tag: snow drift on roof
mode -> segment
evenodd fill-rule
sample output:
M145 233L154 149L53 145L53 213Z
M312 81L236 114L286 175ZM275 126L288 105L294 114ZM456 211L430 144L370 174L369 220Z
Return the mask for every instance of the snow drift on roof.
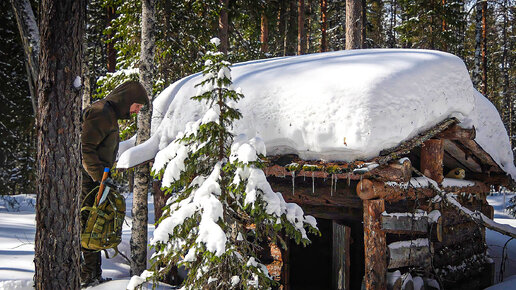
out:
M381 150L395 146L451 116L463 120L467 117L474 121L476 99L474 90L465 66L461 59L448 53L426 50L386 49L340 51L260 60L236 64L232 66L233 87L241 88L246 97L237 104L244 117L235 123L234 134L244 133L248 136L259 135L265 142L268 155L295 154L304 159L314 159L348 161L376 157ZM118 164L120 168L130 167L154 157L158 151L166 147L184 129L186 123L201 118L208 107L189 98L197 94L195 86L201 79L201 74L195 74L175 82L160 94L153 103L152 137L147 142L122 154ZM510 152L495 152L504 155L495 161L508 160Z

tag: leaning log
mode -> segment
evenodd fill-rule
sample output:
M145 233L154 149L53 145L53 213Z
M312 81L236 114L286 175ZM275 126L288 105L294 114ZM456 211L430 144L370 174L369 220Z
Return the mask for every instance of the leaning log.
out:
M364 227L365 273L365 281L366 289L386 289L386 276L387 262L385 254L386 252L386 242L385 233L381 228L381 215L385 210L385 205L384 200L364 200Z
M465 129L456 124L453 124L445 130L439 133L434 137L439 139L458 140L474 140L476 136L476 132L475 128L469 129Z
M423 238L419 239L407 241L395 242L388 245L389 257L388 269L392 269L410 266L416 266L424 268L428 268L431 264L430 256L430 250L429 239Z

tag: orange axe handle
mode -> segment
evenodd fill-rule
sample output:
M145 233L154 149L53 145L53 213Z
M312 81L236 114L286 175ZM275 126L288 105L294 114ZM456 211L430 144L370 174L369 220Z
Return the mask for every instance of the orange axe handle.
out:
M96 197L96 203L94 204L98 205L99 202L105 187L104 181L108 178L109 170L111 170L107 167L106 167L103 174L101 184L100 182L99 190Z

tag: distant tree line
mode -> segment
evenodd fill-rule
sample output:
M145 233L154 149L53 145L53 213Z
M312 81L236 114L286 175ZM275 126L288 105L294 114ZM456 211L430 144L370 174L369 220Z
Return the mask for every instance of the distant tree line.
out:
M156 0L154 93L157 93L175 81L202 68L201 58L211 37L218 36L227 46L228 57L232 63L255 59L346 49L346 29L360 29L356 34L362 48L402 48L433 49L450 52L460 57L465 61L475 87L492 101L499 110L514 146L515 122L513 97L515 92L516 8L514 0L355 0L342 1L328 0L192 0L178 1ZM30 69L18 29L12 3L18 1L3 1L0 5L3 23L0 32L5 43L0 49L0 97L4 105L0 110L0 194L9 194L33 192L35 144L33 107L31 98ZM83 106L105 95L117 85L126 80L139 78L141 26L141 0L90 0L87 5L86 18L86 32L83 43ZM346 27L346 11L358 19L355 27ZM123 124L129 137L136 129L136 120ZM32 4L36 20L40 17L37 7L39 1L24 1ZM227 21L225 29L220 30L221 18ZM221 17L226 12L227 18Z

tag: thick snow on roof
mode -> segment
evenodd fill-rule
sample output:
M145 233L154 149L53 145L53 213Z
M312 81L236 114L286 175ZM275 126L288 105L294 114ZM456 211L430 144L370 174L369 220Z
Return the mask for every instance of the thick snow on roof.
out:
M387 49L341 51L253 61L232 65L233 88L241 88L245 97L237 105L244 117L235 123L234 134L244 133L249 136L259 135L265 142L268 155L286 154L293 153L304 159L313 159L350 161L378 156L381 150L395 146L449 117L455 117L477 127L479 138L484 131L490 137L478 143L508 172L515 172L508 138L496 110L474 90L465 66L460 58L443 52L423 50ZM195 87L201 80L201 74L194 74L176 82L162 92L153 103L152 137L149 141L122 154L118 163L119 168L130 167L152 158L176 138L178 133L185 129L186 123L202 118L208 106L189 99L198 93ZM488 116L498 116L496 121L477 116L486 115L485 109L489 111Z

